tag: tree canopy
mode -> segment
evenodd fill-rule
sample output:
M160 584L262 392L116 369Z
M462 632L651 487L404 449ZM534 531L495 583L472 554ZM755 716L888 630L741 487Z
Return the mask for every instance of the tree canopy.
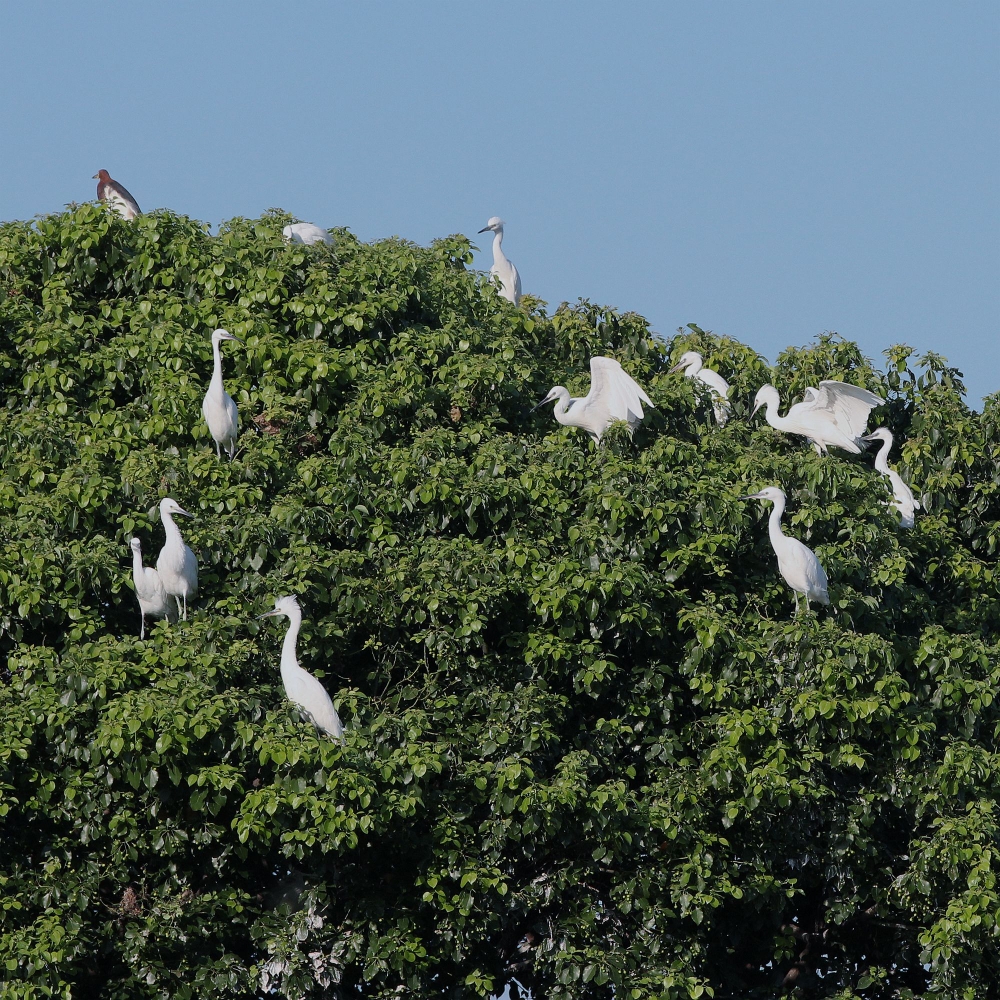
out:
M458 235L422 248L395 238L368 245L337 229L335 247L288 245L280 237L286 214L232 220L213 236L202 223L161 211L126 222L93 204L0 231L0 998L466 997L500 992L512 976L542 998L825 997L988 997L998 982L997 810L1000 655L1000 409L992 396L980 414L964 404L961 377L941 356L892 347L882 368L832 333L768 363L751 348L692 326L664 341L639 316L582 302L552 311L529 296L515 309L471 265L470 243ZM912 530L903 532L869 456L816 453L749 415L756 388L771 381L789 402L823 377L854 381L887 399L871 418L897 435L892 458L924 503ZM200 587L186 622L158 622L140 642L128 540L137 536L151 565L163 539L156 506L169 495L198 517L181 527L199 559ZM585 395L592 354L616 357L657 405L633 439L617 424L599 447L532 405L557 383ZM297 594L305 612L299 659L328 689L346 726L343 746L317 733L285 700L277 667L283 627L255 619L283 594ZM789 493L786 529L815 549L830 579L831 606L797 616L768 542L764 505L738 498L773 483ZM199 408L211 374L210 332L221 325L244 340L225 353L225 385L239 405L242 429L236 461L219 461ZM692 347L733 384L733 417L719 429L702 386L667 369Z

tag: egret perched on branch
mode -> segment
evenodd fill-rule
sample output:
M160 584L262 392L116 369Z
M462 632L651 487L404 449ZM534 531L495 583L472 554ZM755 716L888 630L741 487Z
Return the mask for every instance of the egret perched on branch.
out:
M779 571L785 581L795 594L796 614L799 609L799 594L805 595L807 611L810 598L824 604L829 604L827 576L814 552L798 539L786 535L782 532L780 521L786 505L786 495L780 488L772 486L740 499L758 499L771 501L773 506L769 519L769 537L777 558Z
M319 243L331 245L335 242L327 231L311 223L297 223L288 225L283 228L283 237L290 242L308 245Z
M834 446L855 454L862 452L861 443L871 409L885 402L882 398L866 389L840 381L822 380L818 389L810 387L805 390L805 399L791 407L784 418L776 412L781 403L778 391L773 385L764 385L756 394L752 416L763 404L767 422L777 430L804 436L812 443L818 454L823 455L829 446Z
M914 527L915 510L920 508L920 503L914 496L910 488L902 479L897 472L888 466L888 455L893 443L893 435L887 428L881 427L865 437L866 441L881 441L882 445L875 457L875 469L889 479L894 498L892 505L900 513L900 527L909 528Z
M654 406L644 391L624 370L616 359L598 356L590 359L591 387L586 397L572 397L564 386L555 386L533 409L537 409L550 401L557 400L554 410L555 419L561 424L585 429L597 444L614 420L627 421L630 435L643 419L643 403Z
M492 244L494 262L490 273L500 279L502 287L501 296L517 306L521 298L521 281L517 270L513 263L506 257L502 250L502 244L504 232L504 221L498 217L491 217L487 224L479 233L490 231L494 233L493 246Z
M713 410L717 422L721 427L726 423L730 412L730 406L727 400L730 390L728 382L719 374L711 369L704 368L702 355L695 351L687 351L669 371L673 373L683 369L686 377L696 378L709 388L712 398Z
M135 200L123 185L111 178L107 170L102 169L96 174L92 176L98 180L97 191L98 200L107 204L126 220L132 220L142 213Z
M239 425L237 406L235 402L224 389L222 373L221 350L220 346L222 341L229 340L243 344L242 340L224 329L215 329L211 337L214 362L213 375L202 405L202 413L216 444L217 454L221 460L221 447L225 448L231 461L235 456Z
M337 741L343 742L343 725L324 686L310 673L299 666L296 653L297 638L302 620L302 613L297 600L293 595L275 599L275 609L262 615L259 619L285 615L290 621L283 643L280 664L280 670L286 696L298 707L316 727Z
M164 546L160 550L156 566L162 586L168 596L174 597L179 615L186 621L186 602L188 597L194 595L197 589L197 561L193 552L184 542L179 529L173 521L173 515L178 514L187 517L193 517L170 497L161 500L159 510L166 537Z
M144 639L146 615L156 618L170 618L174 612L174 605L166 593L156 569L143 566L140 539L132 537L129 543L133 556L133 580L136 594L140 608L140 639Z

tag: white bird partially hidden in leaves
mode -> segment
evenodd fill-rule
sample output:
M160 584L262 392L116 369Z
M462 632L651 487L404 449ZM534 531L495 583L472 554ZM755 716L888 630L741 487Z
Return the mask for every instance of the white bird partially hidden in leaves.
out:
M893 435L886 427L880 427L863 439L870 442L880 441L882 445L875 457L875 469L889 479L894 499L891 505L900 513L900 528L913 528L915 519L915 510L920 508L920 503L914 496L909 486L905 483L897 472L888 466L888 455L893 445Z
M213 375L202 405L202 412L216 445L217 455L221 461L221 449L225 448L230 460L234 459L239 429L238 409L235 402L224 389L222 371L221 350L220 346L222 341L235 341L243 345L242 340L224 329L215 329L211 336L214 364Z
M173 516L178 514L189 518L194 517L170 497L162 499L159 505L161 521L164 527L166 539L157 559L156 570L166 594L175 599L178 613L186 622L186 601L197 591L197 562L194 552L184 543L180 530L173 520Z
M283 237L290 242L307 245L322 243L333 246L334 240L326 230L310 223L297 223L288 225L283 228Z
M702 355L695 351L687 351L668 372L673 373L683 370L686 377L698 379L709 388L711 395L714 415L719 426L724 426L730 414L730 405L727 400L730 390L728 382L716 371L704 367Z
M627 421L630 436L644 418L643 403L651 407L655 406L641 387L624 370L617 360L598 356L590 359L591 387L586 397L572 397L564 386L554 386L533 410L555 400L554 416L561 425L580 427L587 431L596 443L600 443L601 438L614 421Z
M164 589L157 570L151 567L144 567L142 562L141 543L139 539L132 537L129 543L133 556L133 582L140 609L140 640L145 638L145 621L147 616L155 618L171 618L175 612L174 602L169 598Z
M865 388L838 381L822 380L818 388L810 387L805 390L805 399L791 407L784 418L777 413L781 400L774 385L764 385L756 394L752 416L764 405L766 420L772 427L783 432L801 435L810 440L819 455L825 454L828 447L837 447L855 454L860 453L870 411L886 401Z
M127 221L133 220L142 212L131 194L118 182L111 178L107 170L102 169L93 177L98 180L97 195L99 201L106 204Z
M343 726L327 691L315 677L299 665L296 653L297 639L302 619L302 613L296 597L290 595L275 599L275 609L262 615L259 619L285 615L290 621L283 643L280 664L281 677L287 698L296 705L315 726L338 742L343 742Z
M809 601L814 600L825 605L829 603L827 575L814 552L798 539L785 535L781 529L781 519L786 503L786 495L779 487L769 486L754 494L740 498L745 500L750 499L770 500L773 504L769 520L769 537L777 558L779 571L785 581L795 594L796 615L799 610L799 594L805 597L807 611Z
M492 247L494 262L490 270L491 275L495 275L500 279L502 288L499 294L517 307L521 298L521 281L517 270L513 263L506 257L502 250L502 244L504 232L504 221L498 217L491 217L487 224L479 233L490 231L494 233L493 243Z

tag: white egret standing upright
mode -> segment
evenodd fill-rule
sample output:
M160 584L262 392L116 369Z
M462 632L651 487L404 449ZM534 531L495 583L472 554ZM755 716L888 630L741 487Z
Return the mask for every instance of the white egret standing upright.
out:
M161 521L164 527L166 538L157 560L156 571L159 575L160 581L167 595L174 597L179 615L186 621L186 602L188 597L194 595L197 589L197 561L193 552L184 542L179 529L173 521L173 515L178 514L188 517L193 517L170 497L162 499L159 506Z
M298 706L314 725L337 741L343 742L343 726L328 693L319 680L299 665L296 652L297 639L302 619L302 613L296 597L290 595L275 599L275 609L262 615L259 619L284 615L290 620L283 644L280 663L280 671L287 698Z
M225 448L230 459L234 459L239 428L238 410L235 402L224 389L222 372L221 349L221 341L228 340L244 343L239 338L220 328L215 330L211 336L214 362L213 375L202 405L203 416L216 443L217 455L221 460L221 447Z
M786 505L786 495L780 488L772 486L740 499L758 499L771 501L773 506L769 519L769 537L777 558L779 571L785 581L795 594L796 615L799 610L799 594L805 597L807 611L810 598L824 604L829 604L827 576L814 552L798 539L786 535L782 532L780 521Z
M777 430L804 436L812 443L818 454L823 455L829 446L834 446L855 454L862 452L861 441L871 409L883 403L884 399L865 389L851 384L830 380L822 380L818 389L810 387L805 390L805 399L791 407L784 418L776 412L781 403L778 391L773 385L764 385L756 394L752 417L763 404L767 422Z
M913 528L915 519L915 510L920 508L920 503L914 496L909 486L905 483L897 472L888 466L888 455L893 443L893 435L886 427L880 427L863 439L867 441L880 441L882 445L875 457L875 469L889 479L894 498L892 505L900 513L900 527Z
M331 245L335 242L327 231L311 223L296 223L288 225L283 228L283 235L286 240L295 243L309 245L320 243Z
M554 415L559 424L584 428L599 445L602 436L615 420L627 421L630 435L643 419L643 403L654 406L644 391L624 370L616 360L598 356L590 359L591 387L586 397L572 397L564 386L553 387L533 409L537 409L550 401L558 400L554 408Z
M140 539L132 537L129 543L133 556L133 580L136 594L140 608L140 639L144 639L146 615L156 618L170 618L174 611L174 605L166 593L156 569L143 566Z
M492 246L494 262L491 268L491 274L499 277L502 285L501 296L517 306L521 298L521 281L517 270L513 263L506 257L502 250L502 244L504 232L504 221L498 217L491 217L487 224L479 233L490 231L494 232L493 246Z
M687 351L669 371L673 373L683 369L686 377L696 378L709 388L711 393L714 413L717 423L721 426L725 425L730 413L730 406L727 400L730 390L728 382L718 373L712 369L704 368L702 355L695 351Z

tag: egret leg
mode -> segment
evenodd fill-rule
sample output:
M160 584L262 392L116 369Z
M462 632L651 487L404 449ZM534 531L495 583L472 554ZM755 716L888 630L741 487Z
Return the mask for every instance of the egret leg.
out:
M186 592L183 596L183 620L185 621L187 620L186 607Z
M795 598L795 616L798 617L800 609L799 608L799 594L797 591L793 591Z
M216 441L217 459L221 461L221 454L220 445L218 441Z
M140 612L140 639L143 640L145 631L145 617L143 612Z
M179 596L175 595L175 600L177 608L178 615L180 617L182 609L181 600ZM186 613L184 617L186 618Z

